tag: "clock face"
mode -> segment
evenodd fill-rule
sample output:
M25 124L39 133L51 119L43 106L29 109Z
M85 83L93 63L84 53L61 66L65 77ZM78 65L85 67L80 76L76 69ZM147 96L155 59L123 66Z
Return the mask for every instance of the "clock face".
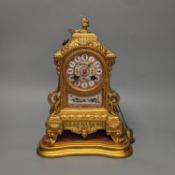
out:
M100 60L94 54L86 53L80 53L82 54L78 54L71 57L67 63L66 75L68 80L69 84L77 89L77 88L80 90L88 90L96 87L101 82L103 75L103 66Z

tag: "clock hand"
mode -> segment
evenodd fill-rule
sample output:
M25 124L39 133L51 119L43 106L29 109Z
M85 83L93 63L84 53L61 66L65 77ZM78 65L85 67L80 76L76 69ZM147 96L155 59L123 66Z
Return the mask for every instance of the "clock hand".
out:
M92 77L91 75L91 80L96 80L97 78L97 77L93 75Z
M80 77L80 76L75 75L71 78L75 80L76 83L79 79Z
M89 63L88 66L89 68L91 65L91 63Z

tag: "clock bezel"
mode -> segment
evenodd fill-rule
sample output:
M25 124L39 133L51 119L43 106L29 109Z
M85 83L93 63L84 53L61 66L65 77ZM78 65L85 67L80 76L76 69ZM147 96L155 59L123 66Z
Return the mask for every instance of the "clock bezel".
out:
M86 95L88 95L96 92L102 88L102 85L104 81L106 73L105 59L104 56L103 56L98 52L97 51L90 48L78 48L75 50L73 50L68 53L65 57L63 64L63 76L65 77L65 81L68 86L68 87L69 90L73 90L76 94L79 92L86 92ZM67 74L65 70L67 70L67 66L70 60L75 56L79 54L84 54L86 53L90 53L94 56L95 56L98 61L100 61L101 65L103 71L102 76L98 83L94 86L91 88L87 88L85 89L79 88L70 83L70 81L68 79Z

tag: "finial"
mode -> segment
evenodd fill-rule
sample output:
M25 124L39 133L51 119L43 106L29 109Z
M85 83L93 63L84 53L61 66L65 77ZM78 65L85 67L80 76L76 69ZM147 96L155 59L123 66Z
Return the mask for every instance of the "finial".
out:
M87 17L83 17L81 21L82 29L86 31L87 31L87 29L89 26L89 19L88 21Z

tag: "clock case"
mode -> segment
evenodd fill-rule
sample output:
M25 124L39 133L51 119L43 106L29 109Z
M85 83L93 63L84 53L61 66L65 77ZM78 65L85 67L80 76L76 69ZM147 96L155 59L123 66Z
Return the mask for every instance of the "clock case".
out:
M82 18L81 25L82 23L82 29L77 30L73 29L68 29L72 37L63 43L63 47L54 54L54 60L58 77L58 87L48 95L48 101L50 105L50 113L46 122L46 132L41 140L37 149L38 154L44 157L58 157L70 155L100 155L112 157L126 157L132 154L132 149L131 144L134 140L132 130L128 128L120 109L119 104L120 98L117 92L113 91L110 85L110 80L112 69L116 59L116 55L112 51L107 48L98 40L96 35L88 30L89 22L87 18ZM67 63L73 55L79 54L80 53L90 53L96 56L102 64L103 68L103 76L101 82L93 88L81 90L71 86L67 80L66 69ZM98 93L98 92L102 93L102 104L99 106L84 105L76 106L69 106L67 97L69 93L84 97Z

